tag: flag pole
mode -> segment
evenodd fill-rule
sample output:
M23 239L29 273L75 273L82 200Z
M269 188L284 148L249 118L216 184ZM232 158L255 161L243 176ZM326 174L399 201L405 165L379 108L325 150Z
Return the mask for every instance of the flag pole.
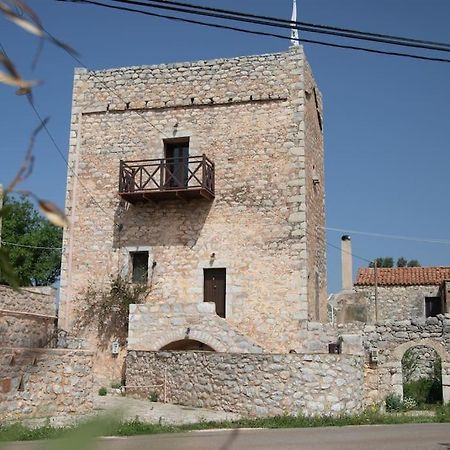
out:
M299 35L297 27L294 25L292 25L291 32L291 42L292 46L297 47L301 46L300 45L298 39L299 39ZM291 22L297 22L297 9L296 0L293 0L293 4Z

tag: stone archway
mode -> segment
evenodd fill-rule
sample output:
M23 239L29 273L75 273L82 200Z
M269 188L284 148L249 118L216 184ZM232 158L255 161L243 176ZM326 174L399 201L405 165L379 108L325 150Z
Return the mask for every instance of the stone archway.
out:
M444 404L450 401L450 356L445 347L438 341L431 339L423 339L406 342L393 349L390 367L392 390L396 393L403 397L403 374L402 361L406 352L414 348L426 347L435 351L441 361L442 371L441 375L442 379L442 400Z
M210 351L214 352L214 349L208 345L196 340L190 339L182 339L184 340L174 341L161 348L160 351Z
M184 329L171 332L164 335L159 339L155 342L154 346L156 351L162 351L166 347L176 342L183 341L196 341L205 345L213 351L218 352L226 352L226 347L218 340L203 331L199 331L187 329Z

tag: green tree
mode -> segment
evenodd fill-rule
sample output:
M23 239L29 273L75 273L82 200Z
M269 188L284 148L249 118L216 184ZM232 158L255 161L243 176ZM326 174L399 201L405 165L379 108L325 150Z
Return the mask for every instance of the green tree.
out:
M376 258L376 260L369 263L369 267L373 268L375 265L375 261L378 268L390 268L394 267L394 261L392 257L378 257L380 258Z
M374 268L376 262L378 268L394 268L394 259L391 257L380 257L369 263L369 268ZM408 260L403 257L399 257L396 263L396 267L421 267L421 266L418 260Z
M20 286L26 286L35 285L40 286L53 284L60 276L61 253L59 249L51 250L50 248L60 248L62 243L62 229L51 224L47 219L40 215L31 202L25 198L17 199L7 196L4 203L4 211L2 229L2 246L8 257L9 261L17 275ZM7 277L0 273L0 283L7 283ZM35 247L46 247L44 248L33 248Z

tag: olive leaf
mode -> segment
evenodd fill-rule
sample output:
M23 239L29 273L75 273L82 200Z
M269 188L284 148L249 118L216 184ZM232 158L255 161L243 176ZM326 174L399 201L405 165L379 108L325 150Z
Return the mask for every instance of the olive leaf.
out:
M0 82L6 84L18 87L18 88L29 89L34 86L38 84L38 81L28 81L24 80L16 69L14 65L8 57L4 53L0 52L0 64L5 68L6 72L0 70Z
M13 0L13 3L26 14L29 16L29 19L21 16L17 13L3 1L0 1L0 10L5 16L9 20L26 31L35 35L39 37L43 37L44 31L39 19L32 9L28 7L25 3L20 0Z
M50 222L57 226L62 227L68 226L68 221L64 213L53 203L49 201L40 199L39 198L38 203L41 210Z

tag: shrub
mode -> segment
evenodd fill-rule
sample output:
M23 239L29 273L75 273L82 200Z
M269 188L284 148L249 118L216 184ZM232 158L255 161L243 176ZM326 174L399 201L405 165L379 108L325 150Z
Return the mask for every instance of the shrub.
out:
M155 392L151 392L148 396L148 400L152 402L157 402L158 400L158 394Z
M98 395L101 396L105 396L107 395L107 391L106 387L101 387L98 391Z
M115 381L117 382L111 382L111 388L114 389L120 389L122 387L122 383L119 381Z
M411 398L415 400L418 405L438 403L442 401L442 385L439 379L420 378L420 379L404 384L404 395Z
M403 402L400 395L392 393L388 395L387 395L385 400L386 410L389 412L401 411L403 408Z
M408 397L404 397L403 404L404 409L407 410L411 410L417 407L417 403L414 398Z

